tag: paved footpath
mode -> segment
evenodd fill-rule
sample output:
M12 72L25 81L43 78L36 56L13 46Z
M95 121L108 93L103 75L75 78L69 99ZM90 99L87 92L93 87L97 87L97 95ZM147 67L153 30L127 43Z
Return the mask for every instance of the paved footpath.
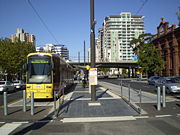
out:
M11 106L9 112L12 112L7 116L3 116L1 108L0 113L1 113L0 120L0 132L2 135L11 134L19 135L23 134L32 135L36 134L41 135L41 134L62 135L117 135L119 134L128 135L132 134L137 135L179 135L180 131L180 107L179 102L168 102L167 108L163 108L160 112L156 110L154 102L144 102L141 106L143 110L145 113L141 115L136 111L121 98L116 90L116 86L106 85L112 88L103 87L99 85L96 88L96 93L97 101L92 103L89 92L89 88L83 88L81 83L77 83L72 91L65 96L64 99L61 99L61 102L57 101L57 110L55 114L53 111L53 103L46 106L42 106L40 105L36 107L36 115L32 116L28 114L31 114L29 109L27 113L23 113L20 108L15 107ZM138 106L140 106L135 100L133 102ZM126 91L126 88L123 88L123 91ZM116 91L115 93L111 91L112 90ZM56 114L56 117L53 115Z

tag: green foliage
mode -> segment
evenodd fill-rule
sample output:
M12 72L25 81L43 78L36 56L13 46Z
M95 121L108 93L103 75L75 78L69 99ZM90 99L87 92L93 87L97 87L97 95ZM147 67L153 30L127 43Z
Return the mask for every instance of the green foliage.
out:
M14 74L19 73L22 69L23 64L27 63L26 62L26 57L29 53L34 52L35 52L35 46L33 44L29 43L22 42L18 41L14 43L10 42L12 41L8 39L0 39L0 64L3 72L5 72L9 74Z
M138 55L139 60L138 61L139 66L140 66L142 71L145 72L151 73L158 72L162 71L165 67L165 64L163 60L156 49L151 42L152 38L152 35L148 33L147 33L139 36L138 39L133 39L131 42L131 46L135 48L133 48L135 54Z
M41 49L40 47L39 52L45 52L45 51L42 47Z
M108 71L109 73L110 69L111 68L98 68L98 71L103 71L106 75Z
M141 34L137 39L135 37L132 41L131 39L130 45L133 49L134 53L138 55L140 47L144 45L146 43L150 43L152 38L152 35L149 33L143 33L145 34Z
M126 69L122 69L122 73L123 75L127 75L128 73Z
M155 72L159 72L164 69L164 62L161 57L158 53L156 49L154 48L152 44L144 44L141 48L139 52L139 58L138 63L142 69L141 69L142 71L151 73Z

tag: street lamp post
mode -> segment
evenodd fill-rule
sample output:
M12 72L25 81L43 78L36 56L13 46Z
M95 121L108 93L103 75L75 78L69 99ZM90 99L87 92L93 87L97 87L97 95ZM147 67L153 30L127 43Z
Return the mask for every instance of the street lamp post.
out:
M91 68L95 68L95 26L94 11L94 0L90 0L90 27L91 31L89 32L91 32L90 37L91 51ZM96 90L95 85L91 85L91 99L92 101L96 101Z

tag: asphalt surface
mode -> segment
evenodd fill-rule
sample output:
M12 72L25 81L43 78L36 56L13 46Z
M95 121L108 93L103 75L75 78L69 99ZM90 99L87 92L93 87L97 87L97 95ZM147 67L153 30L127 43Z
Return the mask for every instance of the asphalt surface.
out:
M139 119L131 121L123 121L111 122L81 123L62 123L57 121L53 122L38 123L28 124L24 125L17 129L18 132L14 132L11 134L18 135L26 134L31 135L133 135L179 135L180 129L180 125L179 127L180 121L180 117L169 117L165 118L159 118Z
M7 94L8 98L8 102L13 102L18 100L22 98L23 91L22 93L22 91L24 90L18 90L14 92L12 92ZM0 108L3 104L3 94L0 94Z

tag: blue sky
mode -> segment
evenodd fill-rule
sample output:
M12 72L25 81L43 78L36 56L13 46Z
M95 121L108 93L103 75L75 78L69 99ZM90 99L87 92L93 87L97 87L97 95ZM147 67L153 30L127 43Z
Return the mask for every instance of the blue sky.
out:
M86 42L86 48L89 47L90 35L90 26L89 28L90 20L90 0L30 0L33 5L43 20L55 37L60 44L65 44L68 48L70 52L70 57L77 57L79 52L81 52L81 56L83 56L83 45L84 39ZM57 44L57 43L44 26L29 4L27 0L0 0L0 38L10 37L10 35L16 33L16 28L23 28L27 32L36 36L36 45L41 46L50 43ZM165 20L172 24L178 24L176 13L178 10L178 6L180 6L180 0L148 0L141 10L138 14L145 16L145 26L146 32L154 34L156 33L156 29L160 22L160 17L165 17ZM96 28L96 38L98 35L97 30L102 26L103 20L105 16L113 15L117 15L123 12L131 12L134 16L142 5L145 0L95 0L95 18L97 22Z

